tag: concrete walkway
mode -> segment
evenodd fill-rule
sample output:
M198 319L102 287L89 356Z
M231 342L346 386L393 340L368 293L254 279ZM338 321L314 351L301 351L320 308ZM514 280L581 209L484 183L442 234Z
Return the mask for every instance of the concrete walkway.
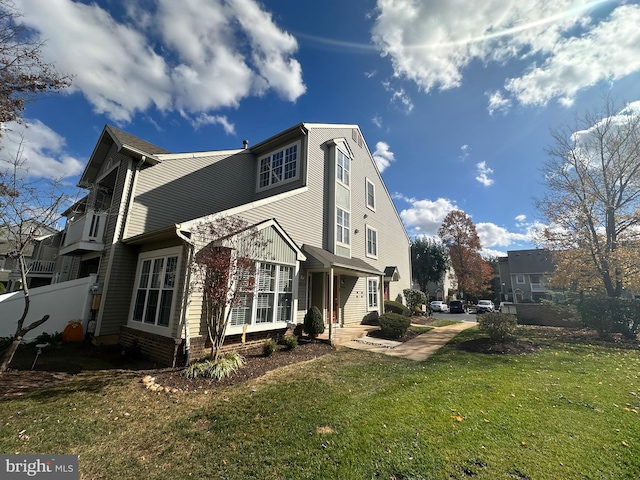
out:
M332 345L340 346L405 358L417 361L422 361L426 359L462 331L477 325L475 322L463 322L436 328L404 343L367 337L367 331L375 330L379 327L361 325L335 328L332 334ZM328 329L319 338L329 339Z

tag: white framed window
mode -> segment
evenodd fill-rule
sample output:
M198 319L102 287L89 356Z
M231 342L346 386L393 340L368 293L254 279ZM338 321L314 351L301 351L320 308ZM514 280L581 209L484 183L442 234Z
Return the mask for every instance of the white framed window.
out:
M378 247L377 230L371 227L366 226L366 256L368 257L377 258L378 252Z
M336 174L337 180L347 186L351 185L350 184L350 160L349 156L345 155L341 150L337 149L337 161Z
M525 276L521 274L517 274L519 275L516 275L516 283L519 284L524 284L525 282Z
M350 213L340 207L336 207L336 242L342 244L346 245L350 245Z
M375 184L373 183L368 179L366 179L366 197L367 207L370 209L375 211L376 206L375 191Z
M143 325L165 327L170 326L175 299L176 278L179 266L179 249L166 249L158 251L140 254L136 277L136 288L130 315L133 322L138 322Z
M378 295L379 279L372 277L367 279L367 308L372 309L378 308Z
M231 313L230 326L235 327L245 325L265 325L280 322L288 322L292 321L294 267L290 266L258 262L256 266L257 270L256 275L255 289L253 293L246 293L241 296L238 303L233 307Z
M258 190L272 187L295 180L299 177L299 164L298 159L299 143L297 142L282 149L259 158L258 163Z

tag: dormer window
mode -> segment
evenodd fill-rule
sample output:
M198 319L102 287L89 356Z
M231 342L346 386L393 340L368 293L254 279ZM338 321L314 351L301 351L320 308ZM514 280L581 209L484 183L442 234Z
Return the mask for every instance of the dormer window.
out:
M297 179L299 175L298 153L299 147L298 142L284 148L259 158L258 163L259 172L258 173L258 188L259 190L273 187Z

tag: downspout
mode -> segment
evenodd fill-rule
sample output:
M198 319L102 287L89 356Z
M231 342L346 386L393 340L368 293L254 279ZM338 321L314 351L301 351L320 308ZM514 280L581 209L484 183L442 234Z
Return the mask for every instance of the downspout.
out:
M182 295L182 308L180 314L180 323L183 324L185 340L185 366L190 365L190 335L187 311L188 303L187 298L189 294L189 288L191 273L190 265L193 257L195 246L191 240L180 231L178 225L176 225L176 235L181 239L182 239L185 245L188 249L187 264L187 273Z

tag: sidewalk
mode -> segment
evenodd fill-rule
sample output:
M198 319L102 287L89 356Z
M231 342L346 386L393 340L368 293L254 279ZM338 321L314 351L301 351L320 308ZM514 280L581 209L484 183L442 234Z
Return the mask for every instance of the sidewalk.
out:
M337 328L331 333L333 338L332 345L341 346L399 357L422 362L462 331L477 325L475 322L462 322L442 327L435 327L430 331L404 343L394 341L365 337L368 331L377 329L378 327L360 325ZM319 338L328 339L328 330Z

